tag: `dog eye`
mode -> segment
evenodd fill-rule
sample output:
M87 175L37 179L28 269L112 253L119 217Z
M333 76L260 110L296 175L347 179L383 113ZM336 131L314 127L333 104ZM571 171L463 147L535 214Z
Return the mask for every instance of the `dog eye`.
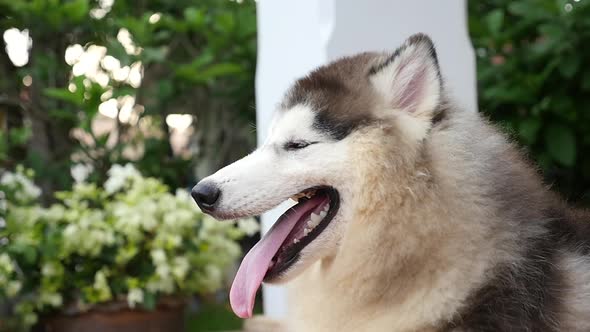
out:
M311 142L299 140L300 141L289 141L284 144L284 149L288 151L290 151L302 149L312 144L313 144L317 142Z

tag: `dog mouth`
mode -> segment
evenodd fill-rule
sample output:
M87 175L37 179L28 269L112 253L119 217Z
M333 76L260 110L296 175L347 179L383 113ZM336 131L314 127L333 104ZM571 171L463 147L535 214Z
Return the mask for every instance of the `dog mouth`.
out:
M262 281L269 282L277 279L299 260L301 251L318 237L327 227L338 211L340 203L338 191L332 187L324 186L308 188L290 198L298 202L282 215L265 235L245 256L238 270L230 292L230 300L233 311L241 318L251 317L256 293Z
M328 187L321 187L309 189L290 198L299 202L284 214L293 213L300 211L305 211L299 219L273 258L264 278L264 282L270 282L277 278L296 262L299 258L300 251L313 241L324 230L334 217L339 207L338 193L335 189ZM279 219L279 222L283 219L282 215Z

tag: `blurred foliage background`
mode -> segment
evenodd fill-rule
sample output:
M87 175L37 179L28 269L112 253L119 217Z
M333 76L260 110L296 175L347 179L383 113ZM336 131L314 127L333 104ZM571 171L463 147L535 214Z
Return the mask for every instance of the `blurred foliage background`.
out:
M19 164L34 170L46 205L54 201L56 191L69 190L80 177L102 186L112 165L131 162L143 175L159 178L170 188L187 187L214 170L246 154L255 146L254 78L256 55L256 17L254 0L0 0L0 27L6 51L0 51L0 170L14 170ZM548 182L574 203L590 205L590 113L586 108L590 101L590 53L585 47L590 41L590 3L585 0L468 0L469 28L477 58L480 111L499 124L525 147L531 158L537 161ZM240 322L223 307L208 309L207 315L233 324L224 328L237 328ZM196 330L216 329L214 321L188 323Z
M254 133L249 124L255 122L254 101L254 79L256 52L256 22L254 1L176 0L67 0L0 0L0 26L8 52L0 52L0 111L3 115L4 128L0 148L0 167L9 169L20 163L35 170L46 200L50 202L53 191L70 188L73 178L67 171L74 164L86 164L92 181L102 183L110 166L131 161L144 175L163 179L171 188L186 187L199 178L245 154L255 145Z
M45 206L56 202L56 191L71 190L75 183L86 182L103 186L112 165L132 163L141 174L161 180L171 189L189 188L199 179L249 152L255 145L254 79L256 55L256 17L255 0L0 0L0 33L3 39L0 55L0 174L24 167L34 170L36 184L41 187L41 199ZM230 313L225 294L213 294L211 299L203 299L196 318L189 316L188 331L240 329L241 321Z
M469 1L469 29L477 56L478 89L480 111L499 123L525 147L531 158L537 161L545 175L547 182L571 201L590 207L590 99L590 54L587 46L590 42L590 2L582 0L487 0L483 1Z

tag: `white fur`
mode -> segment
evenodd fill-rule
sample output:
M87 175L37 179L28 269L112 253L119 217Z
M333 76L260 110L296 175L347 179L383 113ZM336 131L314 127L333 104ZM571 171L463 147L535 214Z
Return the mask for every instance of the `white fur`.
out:
M246 157L222 169L205 179L214 183L220 187L221 195L215 213L215 217L226 219L247 215L255 215L260 214L276 206L290 197L313 186L330 185L340 191L341 201L351 200L350 191L345 189L348 183L347 169L348 147L346 140L335 142L322 133L313 129L314 112L307 105L296 105L290 110L278 112L273 120L268 137L262 146ZM317 259L326 255L328 250L333 250L338 242L337 231L341 226L339 220L342 214L342 208L333 219L330 225L311 243L301 251L299 261L290 268L290 273L286 273L280 281L287 280L296 275ZM284 142L300 139L319 142L300 150L288 151L283 149Z
M563 321L566 323L561 327L565 331L590 331L590 305L588 300L590 297L590 258L581 254L565 253L560 261L561 265L560 267L570 287L563 293L564 307L568 309L564 314Z

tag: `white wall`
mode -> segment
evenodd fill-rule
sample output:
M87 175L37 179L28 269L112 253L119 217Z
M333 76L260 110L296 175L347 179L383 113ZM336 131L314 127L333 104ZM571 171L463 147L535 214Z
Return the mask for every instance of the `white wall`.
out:
M435 42L445 82L451 95L460 106L476 111L477 106L475 72L475 60L467 32L466 4L465 0L310 0L258 0L258 62L256 84L257 118L257 131L259 143L263 141L275 106L280 102L285 91L295 79L304 75L314 68L342 56L364 51L393 50L412 34L419 32L427 33ZM267 315L278 318L283 317L288 311L285 300L286 294L282 287L264 286L264 310ZM263 231L267 230L287 207L283 206L263 215Z

